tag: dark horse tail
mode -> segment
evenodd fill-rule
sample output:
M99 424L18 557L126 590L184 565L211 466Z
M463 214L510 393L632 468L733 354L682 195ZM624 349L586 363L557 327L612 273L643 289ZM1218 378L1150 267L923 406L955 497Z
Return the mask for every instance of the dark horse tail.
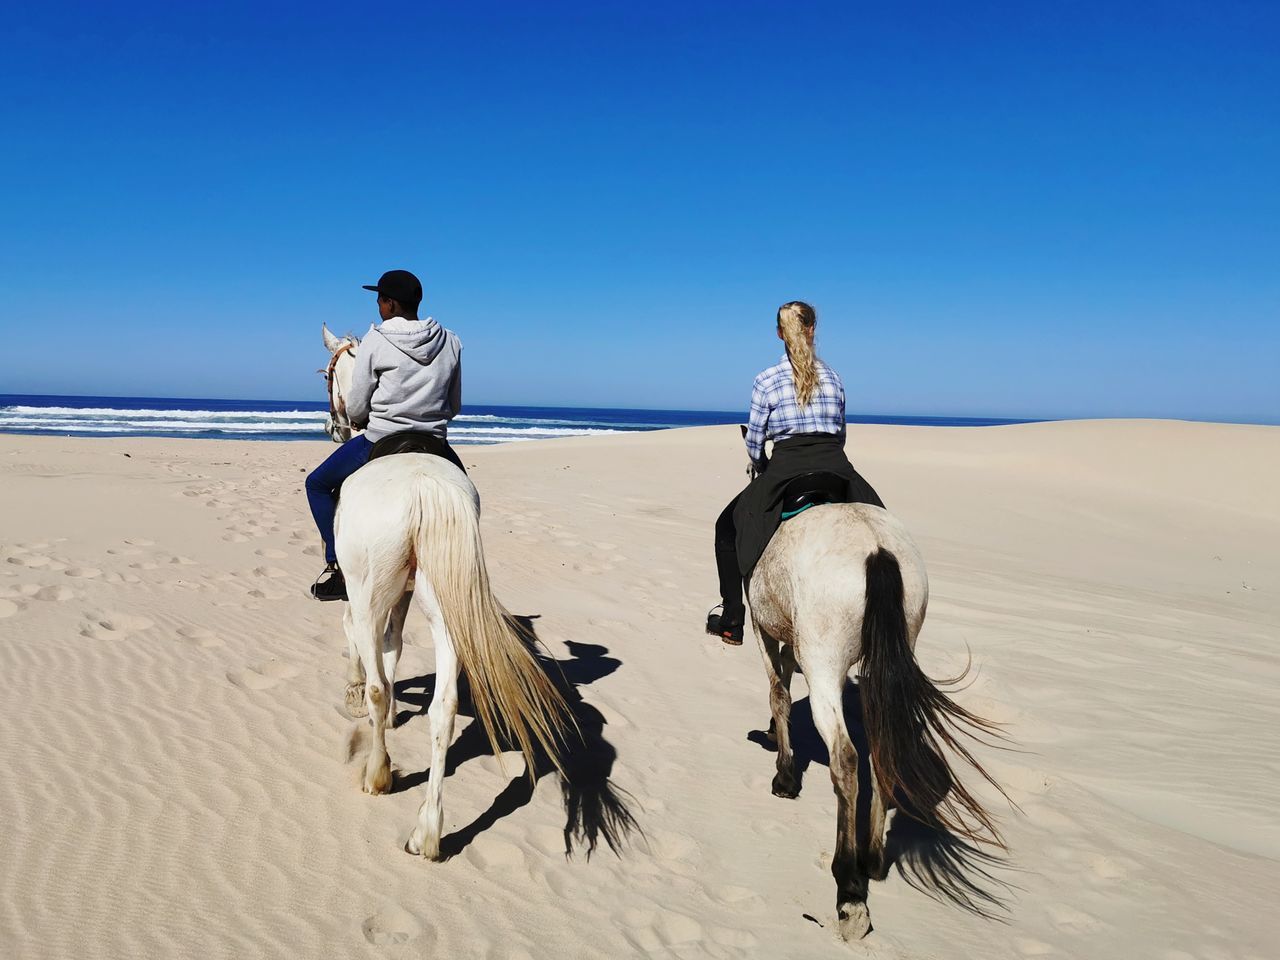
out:
M901 570L895 554L879 548L866 559L866 607L862 623L860 693L873 770L885 798L897 797L905 812L921 821L934 823L971 840L1005 846L992 816L953 774L943 748L954 752L1008 799L1003 790L969 751L966 740L981 740L982 735L1003 738L997 725L972 713L955 703L918 667L909 644ZM968 665L960 675L945 682L952 685L968 674Z

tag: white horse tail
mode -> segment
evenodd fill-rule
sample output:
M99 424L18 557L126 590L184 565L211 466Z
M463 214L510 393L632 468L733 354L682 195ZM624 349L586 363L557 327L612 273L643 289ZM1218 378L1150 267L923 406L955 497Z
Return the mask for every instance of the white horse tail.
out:
M943 749L945 744L1008 799L1006 793L966 748L965 738L981 741L982 734L1002 738L998 725L974 714L955 703L918 666L911 649L903 603L904 589L900 566L894 554L880 547L866 558L866 607L862 624L860 690L874 776L886 798L896 794L906 803L910 816L933 820L959 835L978 841L1005 846L992 817L952 772ZM968 675L968 664L959 675L943 683L954 684Z
M474 704L493 751L501 763L501 735L512 735L524 754L530 778L535 779L535 744L544 750L561 773L565 773L560 754L566 729L577 726L560 691L554 686L524 642L521 630L493 595L484 558L477 513L473 499L457 484L424 478L418 481L418 515L414 548L420 578L425 575L436 596L451 641L468 678Z

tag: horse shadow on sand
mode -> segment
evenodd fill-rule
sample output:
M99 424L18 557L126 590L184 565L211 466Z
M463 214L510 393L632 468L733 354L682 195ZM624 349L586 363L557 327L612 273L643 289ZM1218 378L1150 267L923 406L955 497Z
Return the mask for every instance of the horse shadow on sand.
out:
M981 847L940 827L929 814L915 815L908 813L909 806L903 796L895 795L892 803L897 808L885 837L886 870L895 869L906 884L938 901L951 904L979 917L1003 923L1008 922L1010 904L1017 887L1001 875L1016 870L1002 851ZM854 682L845 682L843 705L846 725L858 756L857 828L860 843L870 830L871 772L869 747L863 722L860 691ZM798 787L802 785L805 772L814 761L823 766L829 765L828 751L813 721L810 701L807 696L792 703L790 731ZM769 730L751 730L746 739L776 753L771 721Z
M634 799L609 778L618 753L604 736L605 718L581 696L579 689L611 674L622 664L602 645L567 641L570 659L554 659L537 643L533 622L537 616L513 617L541 666L564 697L578 728L566 731L560 759L565 771L560 780L566 816L563 832L566 858L581 850L589 861L601 840L619 858L633 837L644 838L633 811ZM549 756L539 749L536 755L532 779L526 770L513 777L487 810L469 824L441 838L441 857L446 860L462 852L476 837L532 800L537 781L558 771ZM397 714L397 727L427 714L435 689L434 673L396 682L397 703L408 706ZM451 776L463 763L490 753L490 745L481 722L469 723L451 744L447 754L445 776ZM407 791L427 783L429 768L412 774L396 770L392 792ZM477 718L465 672L459 678L458 716ZM519 749L512 737L498 737L504 751Z

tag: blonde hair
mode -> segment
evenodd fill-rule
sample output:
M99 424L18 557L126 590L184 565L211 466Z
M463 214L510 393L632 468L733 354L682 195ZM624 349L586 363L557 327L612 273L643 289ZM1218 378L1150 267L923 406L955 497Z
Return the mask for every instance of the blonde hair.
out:
M777 327L783 338L791 365L797 402L801 409L809 405L819 380L817 360L810 338L816 324L816 312L812 306L800 301L791 301L780 307L777 314Z

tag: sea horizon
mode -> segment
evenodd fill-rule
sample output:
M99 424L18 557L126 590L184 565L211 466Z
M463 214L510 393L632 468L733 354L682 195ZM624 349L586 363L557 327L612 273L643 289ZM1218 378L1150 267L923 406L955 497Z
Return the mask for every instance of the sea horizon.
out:
M147 436L210 439L293 440L326 440L323 424L328 407L325 401L238 400L205 398L0 394L0 433L27 435L143 437ZM747 411L521 405L467 404L449 428L451 443L476 445L738 423L745 422ZM888 415L849 415L849 423L927 426L991 426L1041 422L1042 418L1014 418Z

